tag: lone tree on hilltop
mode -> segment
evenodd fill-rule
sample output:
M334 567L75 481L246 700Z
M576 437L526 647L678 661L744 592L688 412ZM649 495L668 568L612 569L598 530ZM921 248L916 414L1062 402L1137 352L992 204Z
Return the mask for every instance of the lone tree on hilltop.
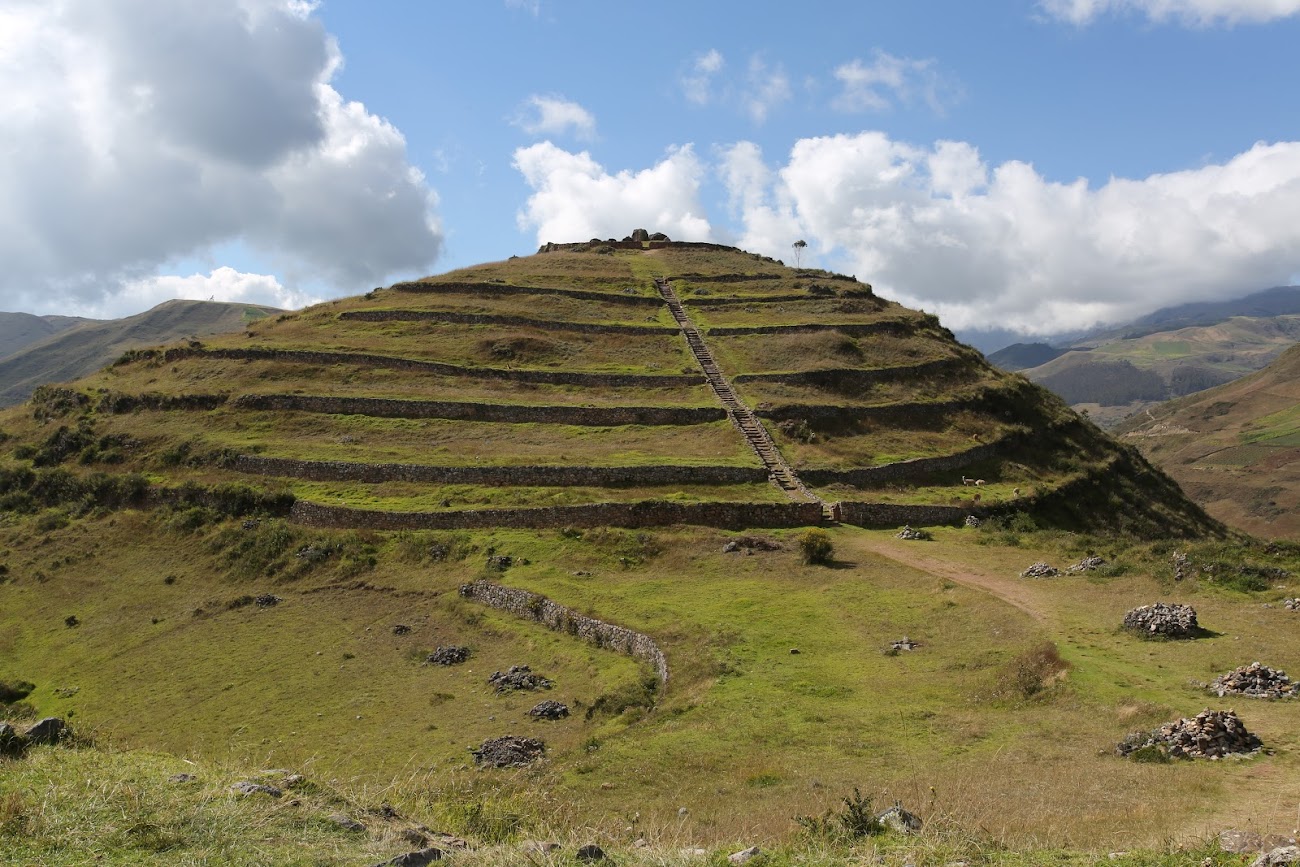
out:
M808 246L806 241L802 239L793 242L792 247L796 263L796 267L801 267L801 256L804 249Z

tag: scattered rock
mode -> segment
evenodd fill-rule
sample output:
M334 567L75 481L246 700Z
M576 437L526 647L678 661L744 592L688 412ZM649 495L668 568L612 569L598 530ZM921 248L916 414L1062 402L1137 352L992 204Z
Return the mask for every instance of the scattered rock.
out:
M784 549L781 543L774 539L760 536L746 536L735 537L723 545L723 553L732 553L744 550L747 554L756 551L776 551Z
M561 846L558 842L550 841L546 841L529 840L523 842L520 846L521 851L530 854L548 854L559 850Z
M1153 604L1135 608L1126 613L1123 622L1124 627L1148 636L1161 636L1171 638L1186 638L1194 636L1199 630L1196 613L1191 606L1158 602Z
M489 684L495 686L497 694L512 691L527 691L550 688L554 685L552 681L538 674L533 673L527 665L521 666L512 666L505 672L495 671L488 679Z
M964 523L967 528L978 528L982 522L976 515L968 515L966 518Z
M476 763L498 768L511 767L524 767L541 757L545 749L544 742L538 739L508 735L485 740L479 748L471 750Z
M21 735L7 722L0 722L0 756L8 756L12 757L21 755L27 747L27 740Z
M932 540L932 535L927 531L923 529L914 529L906 524L899 532L895 534L896 538L904 540L923 541Z
M260 522L258 519L246 519L241 523L241 528L246 531L255 529L259 526Z
M922 821L919 817L903 808L898 801L893 806L878 814L875 818L886 828L900 834L910 834L919 832L922 827Z
M1106 565L1106 562L1101 556L1086 556L1077 563L1072 565L1067 568L1067 572L1074 573L1078 573L1095 570Z
M1036 578L1055 577L1061 575L1060 570L1045 562L1036 562L1020 573L1022 578Z
M188 773L177 773L168 777L168 781L175 784L186 784L197 781L197 777L195 775Z
M392 631L394 635L407 635L412 631L410 626L405 624L397 624L392 627Z
M1165 724L1152 732L1133 732L1117 745L1115 754L1126 757L1143 748L1152 747L1173 758L1204 758L1217 759L1232 754L1248 754L1259 750L1262 745L1258 737L1248 731L1233 710L1219 711L1206 709L1192 718L1183 718Z
M31 744L43 744L52 745L71 736L71 732L62 718L50 717L42 719L29 728L24 734L25 739Z
M422 867L442 859L444 854L442 850L433 847L403 854L386 861L377 863L372 867Z
M230 788L241 795L246 796L251 796L257 794L265 794L274 798L278 798L282 797L283 793L281 789L270 785L255 783L248 781L241 781L232 785Z
M1288 598L1284 599L1282 604L1287 610L1296 611L1300 611L1300 597Z
M575 858L579 861L589 863L603 861L607 858L606 854L600 846L593 844L587 844L580 847L575 854Z
M798 648L790 648L789 653L792 655L800 655L802 651Z
M367 829L364 824L343 813L336 813L328 816L327 820L331 823L346 831L355 832L363 832Z
M446 647L440 646L426 658L426 663L448 666L466 662L470 656L470 648L466 646L451 645Z
M1300 847L1292 845L1275 848L1261 855L1252 863L1251 867L1274 867L1274 865L1283 865L1300 864Z
M1293 698L1300 694L1300 683L1293 682L1283 671L1269 667L1258 662L1254 662L1249 665L1235 669L1216 678L1208 687L1220 697L1230 694L1274 699L1285 698Z
M494 555L488 557L485 568L489 571L494 572L506 572L514 563L513 557L509 555Z
M887 652L891 655L896 655L902 651L911 651L921 646L920 643L913 641L909 637L905 636L900 639L892 642Z
M534 707L529 711L529 715L537 719L552 720L558 720L569 716L570 711L567 705L553 700L545 700Z
M1182 552L1176 552L1172 555L1172 559L1174 574L1174 581L1182 581L1187 576L1188 564L1188 558L1186 554Z
M301 785L306 782L306 777L301 774L294 773L286 775L283 779L283 786L286 788L294 788Z
M759 846L755 846L733 853L728 856L729 863L737 865L745 864L754 859L761 857L763 853Z
M1260 853L1282 847L1295 845L1295 839L1276 835L1263 836L1254 832L1234 830L1224 830L1218 836L1218 842L1221 850L1235 854L1251 854Z
M317 561L325 559L330 555L331 551L328 547L322 547L311 545L306 545L298 550L295 555L297 558L309 561Z
M283 601L281 597L276 596L272 594L263 594L258 596L253 599L258 608L267 608L276 606Z

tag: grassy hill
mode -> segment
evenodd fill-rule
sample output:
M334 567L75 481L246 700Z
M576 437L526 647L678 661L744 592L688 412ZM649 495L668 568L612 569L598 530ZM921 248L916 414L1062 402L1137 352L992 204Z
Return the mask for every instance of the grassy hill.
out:
M79 318L49 315L41 316L18 312L0 312L0 358L4 358L17 352L29 344L39 341L68 328L91 321Z
M1124 424L1116 431L1168 471L1192 496L1218 518L1235 527L1270 538L1300 539L1300 396L1300 347L1292 347L1266 368L1254 374L1213 389L1154 407Z
M930 318L875 297L865 284L823 272L802 272L729 248L683 244L579 245L488 264L250 323L241 333L125 354L107 369L1 414L0 681L35 685L5 716L58 714L120 748L160 750L198 763L209 798L239 769L287 768L356 805L388 800L400 814L489 846L566 829L652 863L675 863L683 846L793 845L778 863L838 863L856 842L799 839L795 817L837 808L856 786L883 806L900 799L928 822L920 846L936 860L1063 848L1089 852L1201 842L1206 828L1247 823L1275 832L1291 819L1269 806L1298 798L1292 708L1263 702L1241 712L1274 753L1246 762L1143 765L1109 755L1124 734L1218 703L1192 683L1253 659L1295 670L1300 654L1278 586L1219 582L1221 564L1300 569L1295 552L1229 542L1168 479L1024 378L996 370ZM207 857L252 863L285 841L226 846L181 820L204 801L157 786L163 763L128 772L162 835L121 833L100 848L108 863ZM59 821L61 781L57 770L0 777L0 851L58 859L77 839ZM288 801L259 827L298 828L305 863L365 864L400 850L394 826L381 823L336 849L315 797ZM1139 641L1116 627L1127 608L1169 596L1194 602L1209 632L1193 643ZM544 759L518 771L477 767L467 749L505 733L544 739ZM1110 562L1104 570L1033 582L1016 576L1036 559L1064 566L1094 552ZM550 690L498 693L488 675L523 664L554 682ZM802 556L809 524L824 524L834 555L820 564ZM540 722L528 713L543 698L567 704L567 718ZM468 646L463 665L425 664L434 649ZM1190 578L1175 586L1168 565L1175 550L1189 554ZM933 527L929 543L894 538L902 522ZM885 652L904 635L921 643L913 652ZM640 835L663 857L634 854Z
M55 320L43 329L45 336L25 340L0 361L0 406L9 406L27 399L36 388L43 384L65 382L85 376L103 367L129 349L241 330L247 323L279 311L274 308L218 302L172 300L140 314L116 320L77 320L64 317L35 317L41 322ZM24 314L3 314L8 318Z

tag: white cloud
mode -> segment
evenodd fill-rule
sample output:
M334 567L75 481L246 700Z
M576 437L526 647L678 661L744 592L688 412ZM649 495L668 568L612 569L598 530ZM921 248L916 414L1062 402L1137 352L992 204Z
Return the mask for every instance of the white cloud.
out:
M287 309L297 309L318 302L320 298L285 288L274 276L239 272L229 267L218 267L208 274L158 276L127 282L118 293L85 309L84 315L94 318L118 318L131 315L171 299L206 300L264 305Z
M941 79L932 59L919 60L896 56L877 49L870 64L857 58L836 68L833 74L842 87L831 106L842 112L882 111L892 107L896 103L909 104L919 99L935 112L942 112L949 88Z
M529 97L524 106L512 123L531 135L561 135L570 134L581 140L595 139L596 127L595 117L578 103L566 100L562 97L534 95Z
M696 56L689 72L681 77L680 83L687 100L698 105L707 105L712 99L712 82L725 65L724 57L716 48Z
M530 13L535 17L539 16L541 7L541 0L505 0L507 8L521 9Z
M303 0L240 0L226 4L201 0L11 0L0 13L0 205L0 299L10 308L59 299L71 310L93 306L171 261L198 256L220 244L240 241L272 263L290 283L309 281L337 290L359 291L394 273L426 268L437 257L443 239L432 210L436 199L420 174L408 162L402 133L355 102L346 102L329 83L341 60L333 40Z
M1135 179L1114 178L1096 188L1082 178L1069 183L1049 181L1023 161L987 166L971 144L945 141L924 149L897 142L879 131L799 140L784 167L769 175L754 144L741 143L723 153L722 176L743 214L743 248L785 257L793 240L803 238L825 258L903 302L939 313L951 328L1003 327L1029 334L1050 334L1098 323L1124 321L1166 305L1225 297L1285 282L1300 269L1300 143L1259 144L1223 164Z
M677 240L710 240L712 230L699 202L699 188L705 171L690 145L671 149L662 161L648 169L610 174L585 151L576 154L563 150L548 141L515 150L513 163L533 191L517 218L520 229L536 229L538 243L583 241L593 238L624 237L636 227L664 233Z
M1217 24L1260 23L1300 14L1300 0L1041 0L1041 6L1051 15L1078 25L1086 25L1105 13L1137 13L1157 22L1175 20L1194 26L1208 26Z
M756 124L764 123L771 111L790 99L792 95L791 85L783 67L779 64L770 68L760 56L756 55L750 59L747 75L747 87L742 99L746 111Z

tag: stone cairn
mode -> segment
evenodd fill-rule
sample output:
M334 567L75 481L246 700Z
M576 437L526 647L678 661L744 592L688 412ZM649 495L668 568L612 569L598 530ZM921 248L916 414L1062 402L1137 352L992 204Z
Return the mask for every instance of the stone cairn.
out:
M498 768L511 767L524 767L542 756L545 749L544 742L538 739L519 736L509 735L485 740L479 748L471 750L476 763Z
M1300 597L1290 598L1284 599L1282 603L1287 610L1296 611L1300 611Z
M1135 608L1125 614L1123 624L1125 628L1142 634L1149 637L1186 638L1194 636L1199 630L1196 613L1191 606L1159 602Z
M1037 578L1054 577L1061 575L1060 570L1044 562L1036 562L1020 573L1022 578Z
M1091 555L1083 558L1079 562L1068 567L1066 571L1070 573L1079 573L1096 570L1106 565L1106 561L1100 556Z
M932 536L929 532L923 529L914 529L906 525L896 534L896 538L905 540L922 541L931 540Z
M488 683L496 688L496 692L501 693L513 691L528 691L551 688L553 684L551 680L532 672L528 665L521 666L511 666L506 672L496 671L488 679Z
M1172 559L1174 574L1174 581L1182 581L1187 575L1189 566L1187 554L1180 552L1176 552L1172 555Z
M1230 694L1272 699L1293 698L1300 694L1300 683L1292 682L1285 672L1262 664L1257 661L1228 672L1218 677L1208 687L1220 697Z
M545 720L558 720L569 716L570 710L568 706L560 702L548 699L538 704L529 711L529 715L535 718Z
M964 525L969 528L978 528L982 522L976 515L968 515L965 520Z
M1168 723L1150 732L1134 732L1118 744L1115 751L1118 756L1126 757L1143 748L1153 747L1173 758L1207 758L1215 760L1231 754L1249 754L1257 751L1263 746L1258 737L1248 731L1233 710L1219 711L1206 709L1192 718L1184 718Z
M470 656L470 648L466 646L450 645L452 646L440 646L425 659L427 663L447 666L461 664L467 661Z

